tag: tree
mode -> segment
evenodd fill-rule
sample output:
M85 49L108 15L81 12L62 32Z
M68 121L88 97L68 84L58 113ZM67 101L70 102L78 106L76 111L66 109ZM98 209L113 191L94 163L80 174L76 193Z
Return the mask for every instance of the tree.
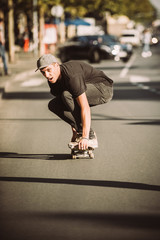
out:
M130 0L123 0L122 3L123 5L121 9L119 9L120 13L127 16L132 20L136 21L137 22L145 23L149 23L153 21L154 20L156 16L155 14L155 10L151 4L149 0L145 0L141 1L137 0L132 1Z
M13 5L13 0L8 0L8 10L9 8L8 17L8 31L9 47L9 62L14 62L15 58L15 54L14 39L14 14L13 10L14 12Z
M107 11L111 13L111 15L115 14L128 16L129 18L135 21L139 21L144 22L148 21L148 22L153 20L155 16L155 11L153 7L148 0L139 1L139 0L109 0L61 0L62 5L64 6L65 10L71 13L73 17L78 16L82 16L80 17L86 16L93 17L97 19L103 18L105 12Z

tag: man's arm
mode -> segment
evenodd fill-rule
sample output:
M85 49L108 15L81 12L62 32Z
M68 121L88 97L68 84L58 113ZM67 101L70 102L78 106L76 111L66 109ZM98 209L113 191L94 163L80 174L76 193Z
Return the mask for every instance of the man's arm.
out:
M82 129L82 139L79 143L79 148L82 149L86 149L88 148L88 144L89 134L91 122L91 116L90 107L88 103L87 96L86 98L86 93L84 93L82 94L76 98L77 101L81 109L81 113Z

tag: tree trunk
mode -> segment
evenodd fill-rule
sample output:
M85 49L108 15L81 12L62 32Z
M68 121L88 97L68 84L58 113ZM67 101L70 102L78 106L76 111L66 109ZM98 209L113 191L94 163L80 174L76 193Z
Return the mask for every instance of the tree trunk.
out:
M44 10L43 6L41 6L39 12L39 17L40 15L39 20L39 56L43 55L45 53L44 42L43 44L44 32Z
M15 48L14 44L15 46L14 41L14 16L13 12L14 14L13 10L14 12L13 7L13 0L8 0L8 6L9 10L8 15L8 30L9 46L9 62L12 63L15 61Z
M37 0L33 0L33 35L34 51L34 55L37 56L38 54L38 41L39 43L38 34L38 19L37 4Z

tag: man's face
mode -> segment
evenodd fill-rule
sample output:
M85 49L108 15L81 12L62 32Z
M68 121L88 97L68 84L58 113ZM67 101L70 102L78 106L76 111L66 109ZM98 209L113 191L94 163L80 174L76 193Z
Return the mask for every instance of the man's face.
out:
M42 74L46 77L49 82L54 83L56 82L60 75L60 67L58 63L55 63L51 64L48 66L40 70Z

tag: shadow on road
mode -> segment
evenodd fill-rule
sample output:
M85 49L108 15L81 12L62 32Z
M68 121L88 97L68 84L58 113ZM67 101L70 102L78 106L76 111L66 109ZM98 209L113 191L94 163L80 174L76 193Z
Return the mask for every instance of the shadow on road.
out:
M37 92L6 92L4 91L2 95L2 98L5 99L11 100L12 98L12 100L15 99L26 99L30 100L41 99L50 99L54 97L48 92L50 91L46 92L39 92L41 91Z
M123 83L115 83L114 86L114 91L113 100L160 100L160 96L159 92L160 86L160 82L153 81L151 82L147 82L129 83L131 82L126 83L122 82Z
M154 120L156 121L152 120L154 121L150 120L152 121L146 121L138 122L128 123L128 125L160 125L160 120Z
M97 180L92 180L74 179L66 179L48 178L44 178L18 177L0 177L0 181L17 182L25 182L42 183L61 184L75 185L90 186L107 187L116 188L131 189L153 191L160 191L160 186L158 185L154 185L139 183L125 182L115 181Z
M149 83L148 82L144 83L138 83L137 86L131 83L115 83L114 86L114 93L113 100L160 100L160 96L159 92L160 86L160 82L155 82L153 81ZM52 99L53 97L48 90L48 92L36 92L38 91L32 92L7 92L3 91L2 96L2 98L7 100L20 99L32 100L43 99Z
M92 121L102 121L106 120L111 121L109 120L116 121L133 121L130 123L126 123L124 124L133 125L160 125L160 119L148 119L132 118L124 118L112 116L109 116L104 114L92 113Z
M126 90L122 89L123 90L114 90L114 93L113 100L136 100L134 101L139 100L160 100L160 95L157 94L152 92L141 89L134 89L136 90L130 89Z
M45 160L66 160L71 159L71 155L69 154L25 154L13 153L5 152L1 152L0 154L0 158L14 158L29 159Z
M104 121L104 120L108 121L112 120L113 121L134 121L130 123L127 122L126 124L131 125L160 125L160 119L149 119L131 118L124 118L113 116L106 115L104 114L92 113L92 121ZM2 118L4 119L0 119L0 121L34 121L61 121L61 119L59 118ZM0 153L0 157L1 155L2 154L16 154L14 153ZM54 155L55 157L59 157L55 154ZM43 159L43 155L41 155L42 157ZM53 154L51 157L53 158ZM30 155L33 156L33 155L34 154ZM66 155L65 153L64 156ZM62 157L63 159L63 154ZM45 154L44 156L46 156ZM25 154L24 155L25 157ZM61 159L61 156L60 157Z
M60 220L65 220L70 222L75 221L88 222L95 222L101 224L105 223L105 226L116 226L128 228L140 228L159 229L160 227L160 216L159 214L155 215L151 214L123 214L113 213L113 214L97 212L98 213L86 212L66 212L62 213L52 212L38 212L34 211L36 212L27 212L15 213L16 217L20 217L32 219L36 218L41 219L47 219L52 221L55 220L55 221Z

